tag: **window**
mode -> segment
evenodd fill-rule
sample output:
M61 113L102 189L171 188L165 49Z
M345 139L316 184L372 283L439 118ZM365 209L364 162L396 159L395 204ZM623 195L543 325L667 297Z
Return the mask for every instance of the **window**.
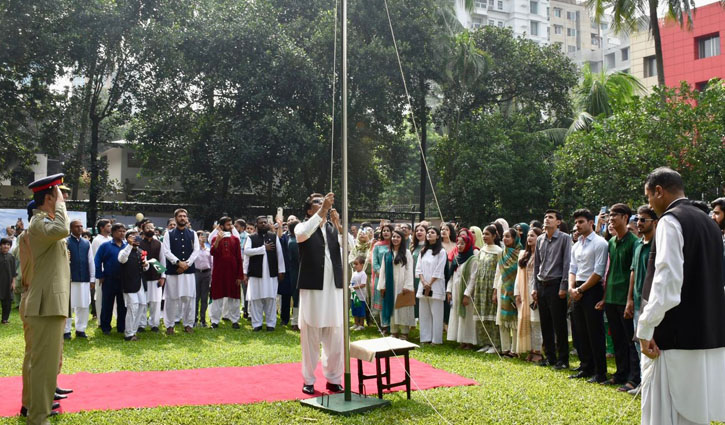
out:
M554 7L556 8L552 9L554 10L554 16L557 17L561 17L561 15L562 9Z
M709 57L716 56L720 55L720 42L719 33L696 38L695 40L697 49L697 59L701 59Z
M611 69L615 67L616 66L616 62L615 53L610 53L606 55L605 56L606 65L607 69Z
M483 25L482 20L481 18L473 18L472 20L472 24L473 28L479 28Z
M531 21L530 23L530 27L531 35L536 36L540 35L539 34L538 29L538 22L536 21Z
M599 73L600 71L600 62L592 61L589 62L590 69L592 73Z
M567 36L576 36L576 29L572 28L567 28Z
M546 14L548 20L550 17L550 9L548 6L546 9Z
M491 26L495 26L495 21L493 20L488 20L488 25Z
M702 82L697 82L695 85L696 90L701 91L701 92L707 89L708 83L710 82L706 81L700 81Z
M575 20L575 13L573 12L567 11L567 19L570 20Z
M140 168L141 166L141 162L136 156L134 153L129 151L128 153L127 151L127 168Z
M501 28L503 27L503 21L498 21L498 27Z
M563 26L559 25L554 25L554 33L557 34L562 34L563 32Z
M569 53L573 53L576 52L576 46L568 46L568 51Z
M644 71L644 78L653 77L657 77L657 73L656 56L648 56L643 59Z
M591 44L594 46L599 47L600 43L600 40L598 35L593 33L591 35Z
M475 1L475 7L478 8L486 9L487 5L486 1Z
M498 0L497 5L498 10L503 10L503 2L502 0Z
M489 8L493 8L494 6L494 0L489 0L488 2Z
M608 28L608 24L606 23L601 23L600 27L602 31L606 31Z
M530 13L533 14L538 14L538 2L533 1L531 2L530 3Z
M622 49L621 50L621 55L622 61L628 61L629 59L629 47L627 47Z

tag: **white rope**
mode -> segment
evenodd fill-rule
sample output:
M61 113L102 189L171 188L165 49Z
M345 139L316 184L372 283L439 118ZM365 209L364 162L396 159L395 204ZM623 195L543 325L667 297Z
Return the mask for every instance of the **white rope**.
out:
M405 370L405 366L402 361L387 340L383 339L388 347L389 351L391 351L398 362L402 367L406 375L414 385L429 405L440 418L444 423L452 425L452 423L443 416L436 408L415 380L407 370ZM366 302L365 305L367 310L375 324L376 328L383 338L385 338L385 334L381 327L375 318L373 312L370 307L369 303ZM386 370L387 374L390 372Z
M423 150L422 144L415 118L415 115L405 77L394 31L389 11L387 0L384 0L385 8L393 42L401 76L406 96L407 103L411 113L411 120L413 125L424 166L438 212L443 223L444 219L431 177L425 154ZM421 216L421 220L425 219Z
M471 301L470 302L476 314L476 316L481 323L481 326L489 339L489 341L496 354L497 354L500 360L503 360L503 358L496 346L491 336L486 328L485 323L483 317L479 312L476 307L473 297L469 297ZM467 282L465 278L461 272L461 276L463 287L467 287ZM460 268L463 265L459 265ZM453 277L451 275L451 280Z
M335 92L336 84L336 53L338 30L338 14L339 2L335 0L335 8L334 29L335 27L333 46L333 61L332 84L332 107L331 120L332 118L331 126L330 171L330 192L333 191L334 155L334 144L335 122L335 106L336 90Z

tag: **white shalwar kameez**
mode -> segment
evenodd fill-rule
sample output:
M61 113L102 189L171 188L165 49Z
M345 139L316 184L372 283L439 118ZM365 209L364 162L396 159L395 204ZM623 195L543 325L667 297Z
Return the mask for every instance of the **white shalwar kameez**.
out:
M89 317L89 309L91 301L90 282L71 282L70 302L72 311L75 316L75 326L76 332L86 332ZM88 251L88 259L89 275L91 279L95 279L95 264L92 246ZM65 327L65 333L70 333L73 318L67 317Z
M327 244L327 236L323 225L322 232L325 243L325 261L322 290L299 289L299 321L302 358L302 372L305 385L314 385L316 379L314 373L320 357L320 344L322 344L322 363L323 373L328 383L342 385L342 376L344 371L343 344L343 317L345 317L343 309L343 289L335 286L332 261ZM319 227L325 223L318 214L314 214L311 218L295 227L295 233L298 243L305 242Z
M149 326L158 328L160 324L161 312L161 302L163 298L163 288L158 286L158 280L146 281L147 287L145 293L147 309L147 312L145 311L141 314L140 327L144 327ZM163 246L159 253L159 263L165 267L166 265L166 261ZM166 274L162 273L160 277L166 280Z
M123 292L123 298L127 310L125 320L125 337L132 337L136 334L141 322L141 317L145 314L147 301L143 285L140 288L137 292L131 293ZM131 252L134 247L128 243L125 248L120 251L118 255L118 261L122 264L126 263ZM149 264L144 265L144 271L148 270Z
M274 328L276 325L277 316L276 311L276 301L278 286L278 275L270 276L269 266L267 257L268 253L264 244L260 247L252 248L251 238L247 238L244 249L243 264L245 276L248 276L248 284L246 294L246 299L249 303L250 314L252 321L252 327L257 328L262 326L264 313L264 321L267 327ZM247 274L250 257L262 255L262 277L252 277ZM280 240L276 236L276 252L278 268L278 273L285 273L284 259Z
M468 261L472 261L468 280L462 276L462 271L465 265L459 265L447 285L446 292L451 294L451 307L447 331L447 340L459 342L461 344L469 344L478 345L475 316L475 311L473 307L473 302L478 264L477 258L470 257ZM461 305L462 295L469 296L469 303L465 308L465 317L461 317L458 312Z
M101 316L102 304L102 284L96 278L95 280L95 275L91 275L91 279L95 281L95 302L97 317L100 318ZM100 234L96 235L91 243L91 249L94 260L95 256L100 246L104 243L112 240L112 235L106 236ZM116 308L115 307L115 303L114 301L113 316L115 317Z
M194 305L196 294L196 282L194 273L186 273L178 275L167 274L164 293L165 304L164 313L164 320L167 328L173 327L177 319L181 319L184 327L193 327L194 323L195 310ZM165 237L162 244L165 257L172 264L176 265L179 260L171 251L170 246L170 238ZM196 259L200 249L198 238L195 232L192 232L194 240L194 250L186 262L191 267Z
M663 425L708 424L712 421L725 421L725 348L701 350L661 350L658 358L652 359L642 355L642 424ZM664 215L659 221L656 231L656 244L655 271L649 299L640 316L638 324L637 337L646 340L652 339L655 327L661 323L666 312L679 304L684 275L683 234L679 221L673 215ZM693 329L692 332L707 332L707 329ZM724 324L712 324L719 327Z

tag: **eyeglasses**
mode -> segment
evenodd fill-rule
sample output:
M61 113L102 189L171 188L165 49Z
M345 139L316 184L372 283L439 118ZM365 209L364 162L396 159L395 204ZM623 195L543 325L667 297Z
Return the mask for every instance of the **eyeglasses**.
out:
M312 204L316 205L320 205L323 204L323 201L319 199L317 199L312 201Z

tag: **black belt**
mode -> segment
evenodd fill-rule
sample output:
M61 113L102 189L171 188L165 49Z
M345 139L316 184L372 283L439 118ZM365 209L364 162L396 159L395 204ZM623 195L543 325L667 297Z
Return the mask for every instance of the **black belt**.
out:
M540 281L541 286L545 287L554 286L554 285L559 286L561 282L561 279L554 279L550 280L544 280Z
M199 271L201 273L209 272L211 270L209 269L202 269L204 270L197 269L197 271Z

